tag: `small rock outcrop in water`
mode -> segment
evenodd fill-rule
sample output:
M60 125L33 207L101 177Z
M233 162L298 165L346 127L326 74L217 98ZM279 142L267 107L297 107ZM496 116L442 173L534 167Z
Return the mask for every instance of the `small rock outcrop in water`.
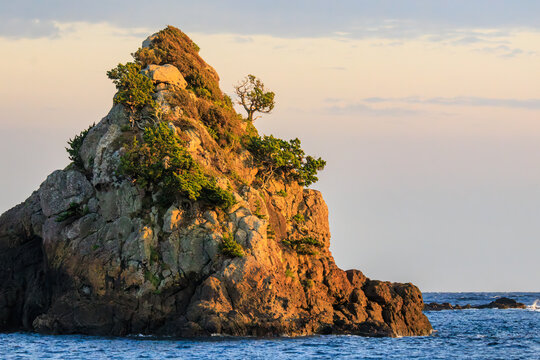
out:
M357 270L342 271L337 267L329 250L330 235L327 208L320 193L284 176L275 176L261 181L261 165L255 162L253 153L244 145L246 138L258 136L253 125L242 120L233 110L230 101L219 89L218 74L199 57L197 46L178 29L168 27L147 40L135 56L143 74L154 80L154 98L160 114L160 120L175 138L165 145L183 144L177 156L185 162L176 165L169 155L157 160L160 167L148 168L156 177L171 166L184 166L203 187L197 188L180 176L177 181L192 193L166 193L165 183L152 184L124 173L126 155L134 145L134 137L144 144L143 127L151 128L156 119L143 114L147 109L131 109L118 102L106 117L78 138L74 163L65 169L53 172L29 198L0 217L0 331L22 330L64 334L74 333L108 335L147 334L178 336L204 336L212 334L271 336L277 335L352 334L371 336L406 336L431 334L432 328L423 310L422 293L413 285L370 280ZM146 143L140 150L147 160L154 155ZM144 126L134 126L133 119L145 120ZM130 166L144 166L141 161Z
M469 304L465 305L453 305L449 303L428 303L424 305L424 310L427 311L455 310L470 309L506 309L517 308L522 309L526 308L526 305L515 300L509 298L503 297L493 301L488 304L480 305L473 305L475 306Z

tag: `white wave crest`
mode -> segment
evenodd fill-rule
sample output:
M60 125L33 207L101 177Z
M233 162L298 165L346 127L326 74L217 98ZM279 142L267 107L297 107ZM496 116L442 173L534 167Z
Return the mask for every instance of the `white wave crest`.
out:
M527 309L535 311L540 311L540 299L536 299L533 303L532 305L528 306L527 305Z

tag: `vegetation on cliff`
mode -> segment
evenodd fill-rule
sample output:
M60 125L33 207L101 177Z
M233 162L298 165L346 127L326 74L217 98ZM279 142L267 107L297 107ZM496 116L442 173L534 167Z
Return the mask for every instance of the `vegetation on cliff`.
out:
M107 72L107 76L112 80L118 90L113 99L115 104L123 104L129 110L130 116L130 121L135 122L133 118L137 111L143 110L146 106L150 107L151 112L155 111L156 104L152 96L154 92L154 87L152 81L146 76L141 73L141 65L137 63L129 62L125 64L118 64L117 67Z
M225 233L223 237L223 241L220 246L220 251L225 255L233 258L236 257L244 257L245 255L244 251L241 245L236 241L234 239L233 235L229 233Z
M166 64L174 65L183 75L188 84L188 89L192 90L200 97L207 98L214 101L224 101L224 96L219 87L219 78L216 72L204 62L204 61L198 54L199 48L188 36L178 29L171 26L169 26L152 36L150 44L146 47L141 48L133 54L134 58L140 63L143 68L151 64L161 65Z
M69 158L76 167L80 169L84 169L83 161L80 155L80 150L85 138L90 130L94 125L92 125L87 129L83 130L80 134L76 135L71 139L68 140L68 147L65 148L68 153Z
M305 155L298 139L287 141L271 136L260 137L252 124L254 112L269 113L274 107L274 93L266 90L261 80L250 74L235 88L240 103L248 113L247 119L243 119L234 110L231 98L220 91L217 73L199 57L197 46L181 31L170 26L150 37L150 42L133 54L135 61L120 65L106 73L118 90L114 97L114 103L123 105L128 112L130 122L142 131L134 130L134 139L130 141L123 140L123 150L118 173L132 180L135 184L157 196L161 204L170 204L180 197L194 201L200 201L218 207L227 208L235 203L231 192L220 187L214 170L205 169L187 150L186 135L184 131L177 133L176 126L183 130L191 129L198 123L203 124L212 140L226 152L214 149L214 156L220 161L231 164L236 154L248 150L258 171L256 184L265 190L271 180L295 182L303 186L309 186L317 181L317 172L325 167L325 160ZM162 65L176 67L181 78L177 81L152 77L152 73ZM69 155L78 167L82 168L84 164L77 154L87 131L70 142ZM233 170L219 174L241 184L250 184ZM179 86L183 82L188 85Z
M135 137L131 144L127 146L124 154L121 159L121 172L133 180L140 186L147 189L159 191L160 198L171 203L177 195L182 195L192 201L202 200L210 204L226 208L234 204L234 197L230 192L222 189L218 186L215 177L205 173L185 148L174 131L165 124L161 122L154 126L145 128L141 144Z
M265 86L260 79L251 74L250 74L240 82L235 88L235 92L239 99L238 103L243 106L243 107L247 113L247 121L255 121L253 117L255 112L270 113L273 109L275 105L274 96L275 98L275 93L270 91L265 91Z
M247 147L252 153L256 164L259 170L261 182L264 187L270 179L280 177L285 181L296 181L301 185L308 186L318 181L317 172L325 167L326 163L323 159L310 156L306 156L300 145L302 144L298 138L287 141L280 139L271 135L262 137L250 137Z

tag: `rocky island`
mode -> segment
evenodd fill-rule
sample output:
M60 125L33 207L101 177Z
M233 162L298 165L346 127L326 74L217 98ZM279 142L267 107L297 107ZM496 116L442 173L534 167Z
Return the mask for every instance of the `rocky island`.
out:
M327 208L320 192L305 187L316 181L325 161L304 154L297 139L286 141L270 136L260 136L250 119L244 119L234 111L231 99L220 91L218 74L198 54L198 46L177 28L168 27L145 40L131 63L122 64L107 73L118 89L112 109L101 121L73 138L67 148L72 163L64 169L53 172L27 200L0 216L0 331L34 331L43 333L112 335L147 334L188 337L221 334L239 336L264 336L326 334L354 334L368 336L410 336L431 334L432 328L423 311L422 293L413 285L370 280L357 270L339 270L329 250L330 235Z
M501 297L487 304L477 305L465 304L467 305L461 305L457 304L453 305L449 303L439 303L433 302L424 304L424 311L456 310L475 309L525 309L526 305L522 303L516 301L516 300L504 297Z

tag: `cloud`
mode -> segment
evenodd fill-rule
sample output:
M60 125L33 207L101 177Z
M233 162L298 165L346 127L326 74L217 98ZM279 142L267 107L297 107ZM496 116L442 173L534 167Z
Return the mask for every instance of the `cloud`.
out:
M463 37L453 41L453 44L458 45L467 45L475 43L484 42L486 42L486 40L482 38L475 36L467 36Z
M53 38L58 36L60 32L60 29L54 21L46 20L48 21L42 21L38 19L26 19L17 18L13 19L8 19L0 20L0 36L12 39L31 38Z
M524 51L522 49L516 48L511 51L505 54L501 55L501 57L510 58L511 58L524 53Z
M540 98L536 99L523 99L501 98L491 98L467 96L449 97L434 97L426 98L414 96L409 97L394 98L376 97L364 98L362 101L372 104L391 103L420 104L430 104L450 106L496 107L528 109L535 110L540 109Z
M326 102L332 104L324 108L325 111L333 115L353 115L366 114L372 116L379 116L402 117L417 115L422 111L398 107L385 107L381 108L372 106L361 102L355 103L343 103L336 99L327 99Z
M380 42L372 44L369 46L376 47L393 47L405 45L403 41L391 41L389 42Z
M250 43L254 41L255 40L251 37L247 36L235 36L233 39L234 42L239 43Z
M345 71L349 70L345 67L341 66L334 66L332 67L326 67L325 69L333 70L338 71Z
M503 58L512 58L522 54L532 56L537 54L533 51L527 51L527 52L522 49L518 48L514 48L507 45L501 45L497 46L488 46L480 48L475 49L476 52L480 52L489 54L493 54Z
M348 36L352 34L349 32L335 31L334 34L338 36Z
M168 24L176 25L186 32L233 33L252 35L261 34L290 38L335 36L353 38L380 38L403 39L429 35L447 37L459 29L521 29L526 28L540 30L540 2L533 0L438 0L435 6L425 0L378 0L345 0L334 2L323 0L275 0L271 2L260 2L249 0L212 0L196 1L158 0L150 2L141 0L94 0L90 3L70 0L19 0L15 1L3 1L0 5L0 36L21 37L54 36L55 32L51 25L55 22L65 23L78 22L101 23L106 22L119 27L138 27L158 29ZM37 19L49 26L31 29L11 23L12 19L25 23ZM474 38L464 38L460 41L471 42Z

